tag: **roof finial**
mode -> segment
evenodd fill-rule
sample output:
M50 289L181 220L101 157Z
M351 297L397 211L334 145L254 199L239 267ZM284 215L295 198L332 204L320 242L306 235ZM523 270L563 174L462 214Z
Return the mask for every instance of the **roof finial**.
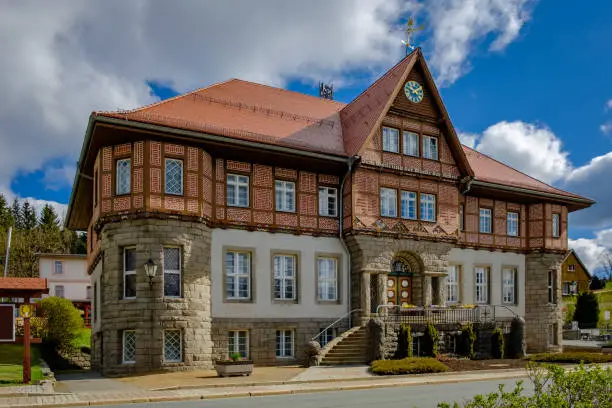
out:
M412 41L412 35L417 32L424 30L424 25L422 24L416 28L415 20L411 16L407 22L405 31L406 35L406 40L402 40L402 43L405 48L406 52L406 57L415 47Z
M326 84L320 81L319 86L319 95L321 98L333 100L333 93L334 89L333 88L333 84Z

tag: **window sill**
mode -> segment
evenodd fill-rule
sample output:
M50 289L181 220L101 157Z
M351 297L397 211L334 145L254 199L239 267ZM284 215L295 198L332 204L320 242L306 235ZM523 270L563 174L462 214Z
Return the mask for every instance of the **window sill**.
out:
M122 365L133 365L137 362L133 361L126 361L122 362Z
M339 305L343 303L338 299L336 300L323 300L317 299L316 302L316 304L323 305Z
M400 152L398 151L391 151L383 149L382 150L383 153L387 153L398 154L399 156Z
M121 301L133 301L137 300L137 297L125 297L121 299L119 300Z
M232 204L226 203L227 207L240 208L250 208L250 206L249 204L245 205L242 205Z
M337 215L327 215L319 214L319 217L321 217L333 219L337 219L340 217Z
M421 219L418 221L425 222L430 224L434 224L437 223L437 220L427 220Z
M236 303L241 304L239 303L248 304L253 303L255 302L251 299L238 299L228 298L224 298L223 301L223 303Z
M493 235L493 232L487 232L480 231L477 233L481 234L488 235Z
M427 158L427 157L422 156L420 157L424 160L432 161L433 162L440 163L440 162L439 158L434 158L436 159L431 158Z
M298 300L296 299L277 299L275 298L271 301L275 304L299 304Z
M182 197L184 196L184 193L180 192L182 193L177 193L165 192L164 194L169 196Z
M131 192L127 192L129 193L115 193L114 197L126 197L131 195Z
M285 213L295 214L296 212L296 210L295 209L291 210L287 210L277 209L274 211L278 212Z

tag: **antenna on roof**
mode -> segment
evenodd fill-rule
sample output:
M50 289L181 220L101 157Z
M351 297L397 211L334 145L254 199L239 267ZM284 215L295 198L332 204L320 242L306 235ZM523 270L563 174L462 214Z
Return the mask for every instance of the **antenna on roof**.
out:
M414 19L411 16L406 23L406 28L402 30L406 33L406 40L402 40L402 44L405 48L406 56L415 48L414 44L412 42L412 37L414 33L424 30L424 23L417 27Z
M326 99L333 100L333 84L329 85L322 82L320 82L319 85L319 96L322 98Z

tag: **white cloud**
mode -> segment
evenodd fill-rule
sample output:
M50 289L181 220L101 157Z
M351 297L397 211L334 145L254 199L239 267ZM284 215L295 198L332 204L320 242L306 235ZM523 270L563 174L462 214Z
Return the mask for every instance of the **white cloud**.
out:
M612 110L612 99L611 99L606 102L604 110L607 111Z
M611 132L612 132L612 121L608 121L601 125L600 126L600 130L602 133L607 135L608 134Z
M521 29L530 18L532 5L536 2L529 0L432 0L427 2L426 9L429 15L429 23L432 27L433 33L433 54L430 62L437 69L438 79L442 85L451 84L470 69L468 56L484 38L493 38L489 46L489 51L501 51L518 37Z
M591 274L595 273L601 264L603 254L610 248L604 246L599 243L597 238L593 239L580 238L575 240L571 239L568 240L568 246L576 251L576 252Z
M60 166L49 166L44 169L44 174L43 181L47 189L54 190L58 190L65 187L70 187L74 180L76 169L76 165L72 164L64 164Z
M461 143L466 146L470 148L474 149L479 136L478 134L468 133L459 132L458 135L459 138Z

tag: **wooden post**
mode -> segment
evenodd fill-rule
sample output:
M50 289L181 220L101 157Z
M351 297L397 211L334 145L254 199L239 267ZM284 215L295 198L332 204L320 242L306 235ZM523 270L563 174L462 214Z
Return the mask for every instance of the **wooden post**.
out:
M24 317L24 328L23 351L23 384L29 384L31 380L31 366L30 343L30 317Z

